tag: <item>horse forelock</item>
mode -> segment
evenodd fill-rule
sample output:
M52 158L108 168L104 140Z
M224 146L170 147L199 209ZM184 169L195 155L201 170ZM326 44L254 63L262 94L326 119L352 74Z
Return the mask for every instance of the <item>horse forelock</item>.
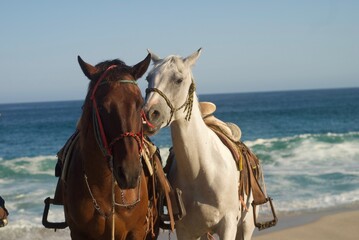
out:
M89 83L86 97L84 102L83 109L83 113L81 118L78 124L79 127L86 128L90 122L88 120L92 119L92 109L93 103L92 105L91 95L93 94L93 90L96 83L99 79L102 74L111 66L116 65L117 67L110 70L104 77L103 81L111 82L115 82L117 80L133 80L128 78L128 76L132 76L132 68L126 65L122 60L118 59L113 60L107 60L99 63L94 66L99 70L97 76ZM102 91L102 87L97 90L98 91ZM142 98L141 94L138 95L143 99Z
M177 69L181 69L184 68L183 58L181 56L175 55L171 55L167 57L164 59L164 63L165 62L167 66L173 66L177 68Z
M109 82L118 80L124 77L122 76L125 75L131 75L131 67L126 65L122 60L118 59L113 59L115 60L107 60L99 63L94 66L98 69L98 73L94 80L90 81L88 88L87 96L86 97L85 102L88 102L92 93L94 87L96 83L99 79L102 74L111 66L115 65L117 67L108 72L104 77L103 81L107 81Z
M101 71L105 71L106 69L112 65L122 66L124 65L126 66L125 62L121 61L123 60L118 59L115 59L111 60L106 60L99 63L95 65L96 68Z
M186 67L184 63L183 64L183 59L181 56L175 55L170 55L165 58L159 63L150 71L148 75L151 76L158 74L158 73L170 70L172 70L176 71L180 73L184 73L186 71Z
M123 74L127 74L131 75L131 67L126 65L122 60L118 59L113 59L115 60L109 60L101 62L95 65L96 68L98 69L99 75L98 77L109 68L109 67L114 65L118 67L113 69L114 70L109 71L105 77L105 80L108 81L115 81L122 77L121 75Z

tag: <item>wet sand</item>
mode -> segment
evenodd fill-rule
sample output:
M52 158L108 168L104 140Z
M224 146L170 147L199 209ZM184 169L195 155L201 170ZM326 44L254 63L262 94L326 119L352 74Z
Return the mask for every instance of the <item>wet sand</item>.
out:
M309 240L313 239L320 240L350 240L359 239L359 210L353 210L346 210L341 212L327 213L320 213L305 215L297 217L300 222L300 218L305 218L302 223L298 222L299 225L288 226L292 220L288 220L287 227L281 227L279 226L277 230L273 229L274 230L266 232L264 231L256 234L252 239L257 240L273 239L278 240L298 240L302 239Z
M279 216L279 221L276 227L260 231L255 230L252 240L328 240L353 240L359 239L359 208L353 208L349 208L316 212L295 214L288 216ZM158 239L162 240L169 239L169 236L167 231L161 233ZM171 233L170 239L176 239L175 234Z
M284 216L280 214L278 215L279 221L276 227L260 231L255 230L252 240L315 240L353 240L359 239L359 206L352 206L346 208L303 213L303 212ZM50 239L54 240L59 239L70 239L69 229L55 231L40 227L20 227L13 226L10 217L9 225L3 228L0 228L0 239L6 239L11 240L15 239L34 240ZM159 238L159 240L176 239L175 233L171 233L169 239L169 231L161 231Z

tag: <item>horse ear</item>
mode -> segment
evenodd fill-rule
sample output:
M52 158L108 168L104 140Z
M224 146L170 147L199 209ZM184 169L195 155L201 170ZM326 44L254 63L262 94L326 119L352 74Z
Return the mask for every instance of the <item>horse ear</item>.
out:
M185 64L186 64L191 67L192 66L193 66L199 57L201 53L202 49L203 48L199 48L197 51L184 59Z
M136 80L142 77L143 75L147 70L151 61L151 54L149 53L144 60L143 60L132 67L132 72L135 79Z
M148 52L151 56L151 58L154 63L155 64L156 64L163 59L161 59L161 58L154 53L152 52L148 49L147 50Z
M88 78L91 80L93 75L97 73L97 68L89 64L82 60L80 56L78 56L78 61L81 68L83 72L86 76Z

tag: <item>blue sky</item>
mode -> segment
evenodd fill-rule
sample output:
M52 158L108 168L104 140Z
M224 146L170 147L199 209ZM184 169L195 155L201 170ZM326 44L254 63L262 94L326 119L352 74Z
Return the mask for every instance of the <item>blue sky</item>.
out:
M87 90L88 81L82 73L77 62L77 55L81 56L85 61L94 64L107 59L120 58L129 65L134 65L146 56L147 47L162 57L172 54L187 56L202 46L203 52L194 69L194 74L199 94L214 93L268 91L348 87L359 87L359 1L336 0L266 1L186 1L119 1L1 1L0 6L0 103L69 100L83 100ZM141 90L145 88L145 80L141 78Z

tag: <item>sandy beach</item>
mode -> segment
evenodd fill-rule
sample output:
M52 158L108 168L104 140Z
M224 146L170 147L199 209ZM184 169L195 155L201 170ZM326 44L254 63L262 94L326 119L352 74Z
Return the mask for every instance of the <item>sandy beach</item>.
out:
M350 208L347 209L309 213L302 213L298 215L282 216L281 215L277 226L273 228L261 231L255 230L252 240L351 240L358 239L359 235L359 227L358 223L359 215L359 208ZM163 232L158 239L162 240L169 239L168 232ZM170 239L176 239L175 234L171 234Z
M315 212L299 213L284 216L279 214L279 221L276 227L261 231L255 230L252 240L335 240L351 240L358 239L359 231L358 221L359 217L359 209L356 205L351 207L332 210L324 210ZM0 239L16 239L33 240L50 239L54 240L59 239L70 239L69 229L55 231L48 229L46 229L41 226L35 227L26 227L26 226L19 228L13 225L10 220L8 227L0 228ZM168 231L162 231L158 239L160 240L177 239L175 233L171 233L170 236ZM215 235L215 239L219 239Z
M359 210L346 210L346 211L335 213L323 213L311 214L308 216L301 216L308 219L303 221L310 221L296 226L281 227L278 223L278 230L273 229L272 231L265 232L265 231L255 234L253 240L275 239L276 240L292 240L307 239L305 240L314 239L319 240L323 239L328 240L351 240L358 239L359 232L358 223L359 214ZM290 219L288 223L283 223L283 225L290 224Z

